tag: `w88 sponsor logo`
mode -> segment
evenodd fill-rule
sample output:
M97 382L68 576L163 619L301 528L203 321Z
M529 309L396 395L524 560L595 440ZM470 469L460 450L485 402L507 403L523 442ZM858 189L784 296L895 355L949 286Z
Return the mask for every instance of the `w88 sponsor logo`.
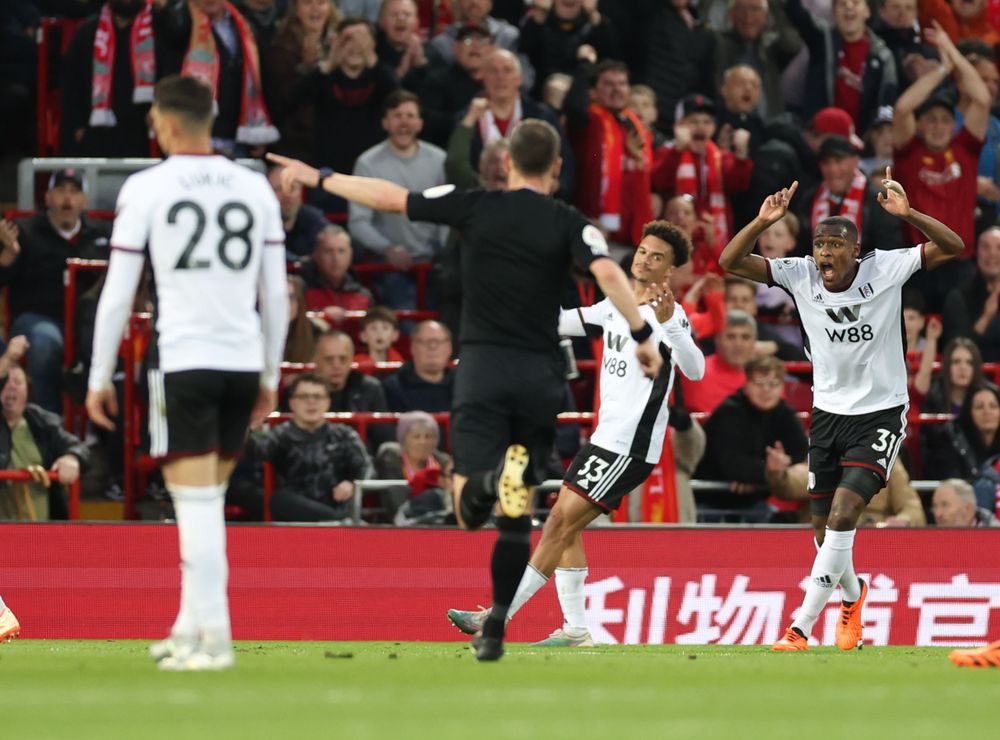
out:
M870 341L874 339L874 333L870 324L864 324L859 327L851 327L843 329L834 329L826 328L825 330L828 337L831 342L842 342L857 343L865 341Z

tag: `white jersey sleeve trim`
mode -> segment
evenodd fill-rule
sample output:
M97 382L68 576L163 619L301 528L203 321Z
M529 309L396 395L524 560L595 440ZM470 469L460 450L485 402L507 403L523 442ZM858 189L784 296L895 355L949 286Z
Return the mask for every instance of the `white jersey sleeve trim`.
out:
M136 291L142 276L145 261L143 251L120 247L111 253L106 280L100 296L96 315L90 375L88 385L89 390L101 390L109 386L116 366L119 347L130 315Z

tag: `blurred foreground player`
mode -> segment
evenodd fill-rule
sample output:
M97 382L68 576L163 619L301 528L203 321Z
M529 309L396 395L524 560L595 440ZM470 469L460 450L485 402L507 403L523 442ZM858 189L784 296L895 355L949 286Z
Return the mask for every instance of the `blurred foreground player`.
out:
M565 370L559 349L557 329L561 289L573 263L593 274L603 292L621 313L636 344L636 356L643 373L656 378L662 364L650 324L641 315L623 270L609 257L605 237L576 210L548 196L561 168L559 135L549 123L526 118L512 132L507 158L509 191L463 191L447 184L414 194L391 182L317 170L300 162L268 155L283 166L287 187L301 182L380 211L406 213L410 219L449 225L461 232L463 300L459 362L453 396L451 439L455 458L454 509L460 525L470 530L484 525L499 502L498 537L492 557L493 606L481 636L472 641L478 660L497 660L502 656L505 619L530 555L530 488L544 480L544 464L555 437L556 417L564 401Z
M634 294L644 317L654 323L656 343L665 362L655 379L644 376L631 358L633 350L622 315L605 300L589 307L561 311L559 326L560 336L604 336L599 423L588 444L581 449L572 463L506 616L508 620L555 574L558 596L565 623L537 645L547 647L585 647L593 645L584 614L584 586L588 572L582 532L599 514L616 510L628 494L643 484L660 460L669 417L668 402L676 365L690 380L701 380L705 367L704 355L694 341L686 315L666 286L674 269L686 263L692 248L688 236L666 220L647 223L631 264ZM463 633L474 634L482 629L490 613L487 608L476 611L449 610L448 617Z
M818 548L804 600L791 626L772 648L777 651L807 651L809 634L837 583L841 584L843 599L836 630L837 646L848 651L862 642L861 610L869 587L854 574L853 547L858 518L876 493L884 487L905 435L908 405L907 370L901 315L901 287L918 269L934 269L962 252L962 240L946 225L911 208L903 189L887 169L878 198L882 207L925 235L928 241L913 247L885 251L872 244L862 257L857 226L846 217L834 216L819 221L814 230L811 257L768 259L750 253L759 236L784 216L798 183L767 197L757 216L728 243L718 261L728 272L786 290L796 301L814 371L814 398L808 456L809 463L808 486L813 524Z
M234 662L227 594L228 568L225 543L224 496L235 461L243 447L249 423L259 424L274 407L288 320L284 236L279 204L265 177L212 153L213 100L209 87L192 77L170 76L157 84L150 116L161 148L171 156L163 163L129 177L120 191L112 238L112 255L97 312L92 366L86 405L91 421L112 429L110 416L118 413L111 381L122 336L147 257L151 265L157 299L154 340L148 353L150 454L163 460L163 475L173 501L179 536L182 574L180 608L169 638L150 647L152 656L164 670L217 670L231 667Z

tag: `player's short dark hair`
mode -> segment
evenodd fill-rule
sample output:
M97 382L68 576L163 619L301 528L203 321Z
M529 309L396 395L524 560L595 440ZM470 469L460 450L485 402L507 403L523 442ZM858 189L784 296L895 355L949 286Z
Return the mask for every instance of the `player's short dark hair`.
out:
M329 397L332 393L332 387L328 379L319 373L311 372L296 374L287 385L286 390L287 395L290 399L295 394L300 384L306 383L318 385L322 387Z
M153 105L162 112L179 117L186 126L194 128L210 127L214 117L214 100L211 88L203 81L193 76L174 74L163 78L154 87Z
M393 310L385 306L380 305L376 305L370 307L360 321L360 327L363 331L369 324L380 321L390 324L394 328L398 328L398 318Z
M510 139L510 154L513 164L520 173L527 176L541 176L549 172L559 156L561 142L559 132L549 123L539 119L528 118L522 121L517 125Z
M629 74L629 68L624 62L612 59L603 59L594 66L590 81L590 86L594 87L602 76L609 72L617 72L624 73L627 77Z
M744 372L747 379L749 379L755 375L775 375L780 378L784 378L785 370L783 362L778 358L774 356L762 356L751 359L744 367Z
M667 243L671 248L674 267L682 266L688 261L692 247L689 236L669 221L660 219L649 222L644 225L642 236L653 236Z
M831 216L821 220L816 226L815 231L822 227L841 228L845 230L849 242L857 244L859 240L859 235L857 227L854 222L847 218L842 216Z
M382 110L382 115L384 116L402 105L406 103L414 103L421 112L420 98L412 92L402 89L397 89L388 94L384 102Z

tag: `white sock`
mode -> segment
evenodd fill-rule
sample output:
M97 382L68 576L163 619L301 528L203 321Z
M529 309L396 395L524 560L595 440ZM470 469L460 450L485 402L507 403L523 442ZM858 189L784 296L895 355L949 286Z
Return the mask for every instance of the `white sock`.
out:
M584 584L590 569L585 568L557 568L555 572L556 586L559 600L564 619L564 628L571 633L580 633L588 631L585 614L584 601L585 603Z
M526 568L519 584L508 611L507 617L508 621L514 616L519 609L533 597L535 593L547 583L549 579L529 563Z
M852 552L855 530L843 532L835 531L827 528L824 542L816 556L810 576L810 582L798 614L792 625L808 637L827 602L833 589L838 583L852 557Z
M228 642L231 638L227 591L228 571L224 514L224 502L225 486L194 487L190 486L167 486L173 498L180 544L182 579L180 609L172 631L173 635L196 636L200 634L207 641Z
M839 582L841 587L842 595L842 600L848 602L853 602L860 598L861 588L853 564L853 548L850 561L849 561ZM820 544L814 539L814 544L818 552L820 548Z

